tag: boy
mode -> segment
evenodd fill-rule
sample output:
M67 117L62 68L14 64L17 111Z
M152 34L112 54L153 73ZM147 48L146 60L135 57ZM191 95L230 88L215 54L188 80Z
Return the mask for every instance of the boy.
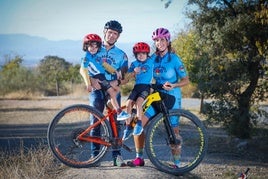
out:
M124 120L130 117L131 116L121 109L116 99L117 93L118 95L120 88L116 85L118 81L113 81L109 82L105 77L105 69L102 62L96 58L96 54L101 51L101 49L102 39L96 34L89 34L85 36L83 44L83 50L86 51L86 57L84 58L83 65L81 65L80 72L84 80L87 87L87 91L90 92L92 91L92 88L89 76L99 80L99 83L103 91L107 91L111 99L111 102L113 106L117 111L117 119L120 120ZM116 75L121 75L116 71L115 71Z

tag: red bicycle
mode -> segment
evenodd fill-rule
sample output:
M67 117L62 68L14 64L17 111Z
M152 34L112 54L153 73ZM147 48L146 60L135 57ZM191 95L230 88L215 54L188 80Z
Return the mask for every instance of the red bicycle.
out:
M92 106L81 104L77 104L65 108L60 111L49 124L47 138L48 136L48 143L55 157L68 166L78 168L89 167L93 166L102 159L109 149L112 150L122 147L128 151L135 149L128 146L123 142L118 132L118 125L115 119L116 110L106 107L105 115ZM152 163L158 170L175 175L180 175L190 171L197 167L204 157L207 149L208 139L205 127L197 116L186 110L178 109L168 110L164 102L165 96L154 88L155 91L147 97L143 106L144 112L151 104L159 109L159 113L151 119L145 128L146 136L146 141L145 149L148 157ZM182 140L176 139L174 131L169 122L169 118L177 118L180 122L179 130ZM181 150L180 159L181 163L179 167L173 168L173 152L177 145ZM92 152L91 147L92 143L101 145L95 156L91 157ZM100 135L91 135L91 131L96 128L100 128ZM94 118L95 123L89 122ZM123 105L122 109L126 108Z

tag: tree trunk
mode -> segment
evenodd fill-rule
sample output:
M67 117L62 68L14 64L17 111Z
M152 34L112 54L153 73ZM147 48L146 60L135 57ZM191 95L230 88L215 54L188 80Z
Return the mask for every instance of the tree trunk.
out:
M237 118L235 124L237 125L234 131L233 131L236 136L240 138L250 138L252 127L251 129L250 118L250 108L252 95L253 95L255 90L257 87L259 76L259 62L257 61L249 63L249 67L250 83L249 85L243 93L239 96L238 101L238 113L236 117Z
M58 97L59 95L59 83L57 79L56 81L56 93Z
M235 121L236 124L234 132L235 135L240 138L250 138L251 130L249 110L250 108L250 97L252 96L245 96L241 95L238 101L238 114Z
M201 97L200 108L199 114L200 112L200 114L204 112L203 110L205 109L203 109L204 105L204 95L205 94L201 93Z

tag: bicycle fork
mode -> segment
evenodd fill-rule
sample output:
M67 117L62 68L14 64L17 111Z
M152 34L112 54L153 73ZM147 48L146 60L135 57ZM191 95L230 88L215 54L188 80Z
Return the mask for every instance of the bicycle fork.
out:
M169 112L167 108L164 103L165 102L162 102L163 110L164 118L164 122L165 128L167 132L168 136L168 140L167 142L168 144L179 145L181 144L181 141L178 139L177 138L175 133L170 123L169 114Z

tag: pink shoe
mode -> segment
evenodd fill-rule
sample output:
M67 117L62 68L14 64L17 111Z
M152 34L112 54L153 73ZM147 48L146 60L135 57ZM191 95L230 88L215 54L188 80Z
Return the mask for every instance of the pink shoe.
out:
M145 162L144 163L144 159L142 159L138 157L134 159L135 160L129 161L127 163L127 165L132 167L139 166L144 166Z

